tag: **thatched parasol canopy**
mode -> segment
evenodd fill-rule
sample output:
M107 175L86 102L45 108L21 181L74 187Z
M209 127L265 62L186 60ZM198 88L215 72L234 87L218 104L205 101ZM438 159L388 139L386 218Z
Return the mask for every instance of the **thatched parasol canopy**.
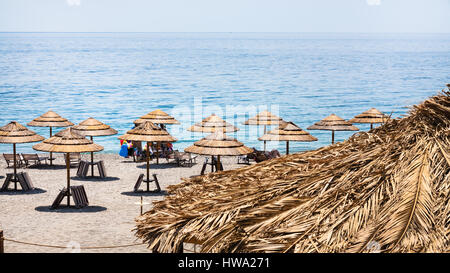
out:
M257 139L259 140L274 141L299 141L306 142L317 141L318 139L311 135L307 132L302 129L292 122L285 122L277 128L268 132L268 133Z
M116 130L105 124L91 117L84 121L72 127L73 130L78 133L85 136L107 136L114 135L118 133Z
M248 154L254 151L252 149L247 147L242 143L233 138L226 135L223 132L219 131L211 134L194 143L193 145L183 150L186 152L198 154L203 155L228 156L232 156Z
M187 129L188 131L197 132L212 133L216 131L220 131L225 133L228 132L235 132L239 130L240 129L236 127L214 114L212 114L212 115L204 119L200 122L193 125Z
M118 137L119 139L133 141L159 142L174 142L178 140L170 135L166 130L162 129L149 121L146 121L133 129L128 131L127 133L123 135Z
M56 113L52 111L49 111L44 114L37 118L36 118L27 124L28 126L41 127L66 127L74 125L73 123L62 117Z
M318 139L311 135L307 132L303 130L292 122L285 122L275 129L270 131L257 140L264 141L286 141L286 154L289 154L289 141L308 142L317 141Z
M33 146L33 149L40 151L48 152L65 153L74 153L93 152L97 152L103 150L103 147L97 144L93 143L93 141L87 139L82 135L76 132L71 128L67 128L57 133L53 136L45 140L41 143L39 143Z
M283 120L279 117L266 110L264 110L253 117L249 119L242 124L247 125L277 125L283 122Z
M265 161L248 167L187 179L182 183L168 187L168 194L163 201L154 204L153 208L137 219L137 235L153 249L162 252L173 252L182 248L183 241L200 244L203 252L448 252L450 243L450 191L450 92L444 92L414 107L406 118L392 120L368 132L361 132L342 142L316 150Z
M15 121L13 121L8 124L0 128L0 143L8 143L12 144L19 143L25 143L36 142L44 140L45 138L28 129L24 126Z
M358 131L359 129L351 124L351 123L334 114L331 114L331 115L325 118L311 126L310 126L306 129L311 130L320 130L339 131Z
M354 118L349 120L348 122L353 123L366 123L370 124L379 123L385 123L389 118L390 117L386 115L381 112L375 108L372 108L360 114L355 116Z
M169 115L163 111L159 109L157 109L145 115L134 121L135 124L138 125L144 123L145 121L149 121L155 124L180 124L180 122L178 121L173 117Z

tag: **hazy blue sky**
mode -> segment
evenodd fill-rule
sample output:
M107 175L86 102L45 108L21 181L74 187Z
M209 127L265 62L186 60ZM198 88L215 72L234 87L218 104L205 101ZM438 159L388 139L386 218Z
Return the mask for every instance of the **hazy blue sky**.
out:
M16 31L111 32L258 32L389 32L450 33L450 0L0 0L0 31Z

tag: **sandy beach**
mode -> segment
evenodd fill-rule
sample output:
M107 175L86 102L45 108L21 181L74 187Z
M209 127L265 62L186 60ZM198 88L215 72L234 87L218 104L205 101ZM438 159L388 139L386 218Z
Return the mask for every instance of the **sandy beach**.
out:
M132 191L139 174L145 173L145 162L136 163L130 158L126 159L114 154L101 154L95 155L95 161L104 160L108 178L104 180L87 178L81 179L76 177L76 167L71 168L71 185L84 185L89 201L89 207L81 209L65 209L49 210L50 206L61 189L66 186L66 171L62 155L57 153L54 167L44 165L18 169L18 172L27 172L30 176L34 185L37 189L30 192L0 192L0 227L4 232L5 238L32 243L61 246L70 246L66 248L52 248L21 244L5 240L5 252L71 252L78 244L82 247L113 246L141 243L134 235L135 219L140 213L140 205L134 203L140 202L140 195L148 205L144 205L144 212L152 207L152 202L164 198L166 186L181 183L181 177L189 177L200 173L205 158L199 156L196 164L191 167L179 167L174 163L169 163L163 158L157 166L155 161L151 162L151 174L157 174L163 193L157 194L145 193L137 194ZM81 249L81 252L151 252L144 244L126 247L98 249ZM246 165L238 165L235 157L221 159L226 170L239 168ZM0 161L0 176L2 184L6 173L14 172L12 168L7 168L5 160ZM84 154L82 160L89 160L90 155ZM210 171L209 165L206 172Z

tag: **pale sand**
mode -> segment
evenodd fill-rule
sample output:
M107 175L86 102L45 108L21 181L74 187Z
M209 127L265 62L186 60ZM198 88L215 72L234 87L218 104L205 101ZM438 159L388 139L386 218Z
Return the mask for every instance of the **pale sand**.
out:
M146 172L144 163L134 163L131 158L125 159L115 154L95 154L95 161L103 159L109 180L83 179L76 178L76 167L71 169L71 185L84 185L89 201L89 207L82 209L66 209L48 210L50 206L61 189L66 186L66 171L62 155L58 154L54 169L45 166L18 169L18 172L25 171L29 174L35 187L41 189L27 193L0 192L0 229L3 229L5 238L34 243L64 246L74 242L82 247L123 245L137 243L142 243L134 235L132 230L135 226L134 218L140 214L140 205L134 204L140 201L140 195L144 196L144 202L151 203L144 206L144 212L152 206L152 201L164 199L164 194L133 194L133 188L139 174ZM181 183L181 178L200 174L204 158L198 156L197 164L191 167L179 167L175 164L167 164L165 159L160 160L160 166L154 160L151 165L151 174L157 174L163 193L168 185ZM72 249L58 249L26 245L5 241L5 252L70 252ZM90 250L81 250L81 252L151 252L144 245L130 247ZM238 165L236 157L222 158L225 170L239 168L246 165ZM2 159L0 165L0 180L2 185L7 172L12 173L12 168L6 168L6 162ZM89 160L90 154L85 154L82 159ZM63 204L68 203L64 198ZM209 165L206 172L210 171ZM14 188L12 183L9 188ZM145 187L144 182L141 189Z

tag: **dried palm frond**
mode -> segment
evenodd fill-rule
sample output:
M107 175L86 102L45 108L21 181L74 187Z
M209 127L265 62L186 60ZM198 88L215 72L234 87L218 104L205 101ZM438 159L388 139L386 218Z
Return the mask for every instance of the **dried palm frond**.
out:
M158 252L174 252L179 250L183 242L191 242L202 245L202 252L449 252L450 226L450 92L444 91L412 108L408 116L400 119L391 119L381 126L370 131L357 133L344 142L314 150L282 157L239 169L210 174L185 180L182 184L169 186L169 194L163 201L155 202L153 208L137 219L136 235Z

